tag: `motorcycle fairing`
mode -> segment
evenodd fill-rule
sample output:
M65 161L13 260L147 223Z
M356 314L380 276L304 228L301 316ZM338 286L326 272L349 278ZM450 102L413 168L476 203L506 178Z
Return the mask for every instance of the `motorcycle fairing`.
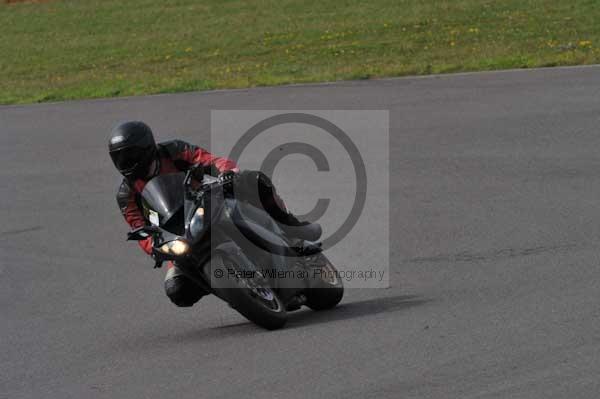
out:
M141 194L146 212L154 211L158 214L159 220L159 224L162 226L166 225L169 221L184 205L184 194L181 189L185 177L185 173L173 173L171 174L159 175L150 180L145 186Z

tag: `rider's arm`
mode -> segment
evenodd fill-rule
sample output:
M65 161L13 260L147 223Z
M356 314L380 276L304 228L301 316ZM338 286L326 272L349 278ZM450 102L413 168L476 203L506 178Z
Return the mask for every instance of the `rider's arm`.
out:
M221 173L231 170L236 172L239 171L235 162L226 158L215 156L208 151L202 148L180 140L175 140L171 143L172 157L173 161L185 162L188 167L196 164L200 164L206 167L210 167L210 174L216 176Z
M147 223L146 222L142 212L139 208L135 198L135 193L124 180L119 188L116 196L118 205L123 216L131 228L132 230L143 226ZM138 241L138 243L143 250L148 254L152 254L152 240L150 236L144 240Z

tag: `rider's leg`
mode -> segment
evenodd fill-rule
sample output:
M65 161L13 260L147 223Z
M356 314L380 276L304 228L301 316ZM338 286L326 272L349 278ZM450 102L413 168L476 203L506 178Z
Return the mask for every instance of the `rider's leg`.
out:
M279 223L282 228L288 235L309 240L317 240L321 233L321 229L318 224L305 221L300 221L294 214L289 211L284 202L278 194L272 182L268 176L259 171L244 171L240 173L240 187L244 197L252 204L263 209L269 213L273 219Z

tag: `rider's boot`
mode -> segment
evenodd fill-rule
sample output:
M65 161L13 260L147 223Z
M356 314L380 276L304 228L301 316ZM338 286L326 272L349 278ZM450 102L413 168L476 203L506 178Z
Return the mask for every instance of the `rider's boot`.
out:
M248 180L256 180L258 187L258 191L260 202L263 207L278 224L288 237L293 238L298 238L309 241L314 241L318 240L322 233L321 225L306 221L301 221L293 214L288 210L283 200L279 197L273 184L269 177L261 172L249 172L252 177Z
M294 215L290 211L284 212L276 219L279 225L289 238L298 238L309 241L315 241L319 239L322 233L321 227L318 223L314 223L306 221L301 221Z

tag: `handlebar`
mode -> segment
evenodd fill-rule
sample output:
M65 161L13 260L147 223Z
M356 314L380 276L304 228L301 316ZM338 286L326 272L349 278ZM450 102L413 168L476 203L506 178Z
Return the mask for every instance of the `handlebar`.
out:
M199 175L198 169L199 167L203 173L205 168L200 165L199 166L192 168L187 171L183 182L186 195L197 198L203 195L207 191L219 186L224 187L231 185L238 177L235 172L224 172L216 178L216 180L210 182L206 182L206 174L202 173L202 179L195 179L200 182L200 187L196 190L190 190L192 179Z

